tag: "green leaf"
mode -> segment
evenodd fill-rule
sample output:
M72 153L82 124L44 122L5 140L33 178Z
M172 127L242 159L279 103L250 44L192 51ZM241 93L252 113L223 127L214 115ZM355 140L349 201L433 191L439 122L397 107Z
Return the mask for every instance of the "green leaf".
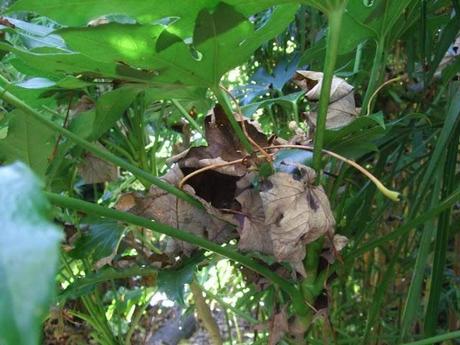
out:
M111 78L115 78L119 76L116 71L116 65L94 60L82 54L76 53L71 53L56 49L45 49L41 48L28 51L20 48L14 47L6 43L0 42L0 50L13 52L17 57L23 63L23 67L28 68L24 73L30 74L31 70L35 76L45 76L49 78L51 76L55 78L64 77L63 73L70 74L84 74L91 75L95 77L100 76L105 76Z
M193 36L193 49L188 45L170 28L166 29L161 25L126 25L114 23L97 27L65 29L58 31L70 48L91 60L103 62L105 70L131 79L148 81L151 85L163 88L178 88L186 86L203 87L212 87L217 85L224 73L248 60L255 49L264 42L280 33L290 22L297 9L297 5L285 5L276 7L267 23L256 31L254 24L228 4L220 3L213 12L203 9L198 15ZM112 64L112 68L105 67Z
M58 35L52 34L53 28L49 26L34 24L30 23L14 18L6 17L7 20L15 26L15 31L18 33L24 44L27 48L46 47L50 47L65 48L64 41Z
M348 1L347 7L342 20L341 33L339 43L338 54L343 55L353 51L360 43L370 39L377 40L386 36L395 28L400 29L406 25L396 25L401 22L408 19L404 18L405 10L413 8L415 4L415 0L403 0L399 1L383 0L375 0L366 5L365 1ZM301 63L307 63L321 53L321 48L325 45L316 43L313 47L305 51L301 59Z
M8 91L16 95L20 98L25 102L31 106L38 108L44 105L46 105L53 108L56 104L56 100L52 98L46 98L42 97L43 90L39 89L28 89L15 85L11 84L7 84L2 80L0 78L0 86L4 87Z
M276 98L267 99L257 102L251 103L242 107L241 109L244 115L250 117L261 107L270 107L274 105L274 104L278 104L285 108L287 112L292 111L293 109L293 104L295 105L299 100L299 99L303 97L306 91L300 91L293 93L289 94Z
M75 246L70 255L75 258L85 258L89 256L96 260L111 256L117 250L125 229L122 225L114 221L96 218L86 218L82 222L86 228L83 231L83 235L76 242Z
M186 94L195 93L196 88L216 87L222 76L231 69L247 61L255 50L262 44L282 32L294 16L298 6L294 4L275 6L264 25L257 29L247 17L272 5L274 1L260 1L247 5L235 0L236 7L213 0L209 4L203 3L191 5L188 1L183 9L175 3L174 8L169 8L165 13L182 18L196 18L196 23L193 33L193 47L185 43L182 38L192 36L192 26L186 35L174 25L165 26L160 24L124 24L114 23L92 27L63 29L56 31L74 52L70 52L54 48L42 48L27 51L0 42L0 49L12 52L29 68L45 74L60 75L64 72L68 74L83 74L87 76L112 78L146 84L152 87L162 89L157 98L183 98L173 93L175 89L190 88ZM59 5L61 12L67 2L54 1L54 5L50 4L46 5L46 9ZM39 4L33 1L23 1L23 5L39 8ZM154 13L158 16L161 11L156 4ZM123 7L117 9L116 13L123 13ZM20 9L20 5L13 7L14 11ZM180 15L186 9L187 15ZM239 13L238 7L244 11ZM149 23L155 22L150 18ZM185 23L179 19L178 23Z
M9 124L7 137L0 141L0 159L8 162L12 162L19 160L30 166L34 172L40 176L44 176L49 163L48 159L53 149L53 144L54 132L30 116L19 110L14 110L9 115Z
M172 300L182 305L185 305L184 294L185 284L189 284L192 280L196 262L194 262L185 265L178 269L170 269L160 270L158 273L158 289L163 292Z
M386 132L385 126L382 113L378 113L366 116L359 117L348 125L338 129L326 129L324 137L325 148L352 159L356 159L367 153L378 150L374 141L383 136Z
M21 11L35 12L53 19L62 24L69 26L85 26L89 21L105 15L114 15L112 14L125 15L134 18L140 23L153 23L165 18L178 19L171 24L175 27L175 31L184 38L188 37L192 30L196 18L199 12L205 8L209 10L214 9L220 0L202 0L198 1L182 0L171 1L163 0L155 1L119 0L106 1L96 0L77 1L57 0L49 0L45 1L37 0L19 0L10 7L8 11L10 13ZM272 6L289 3L295 3L298 1L290 0L259 0L255 1L239 0L227 0L225 2L248 17Z
M92 133L90 136L90 140L96 140L114 125L116 122L123 114L130 105L141 90L140 88L126 86L103 94L98 100L96 106L96 112L94 120Z
M54 292L54 283L59 253L59 242L62 237L58 228L49 221L47 216L49 209L47 201L40 191L40 183L30 170L22 163L16 163L9 166L0 167L0 207L1 211L0 226L0 345L34 345L39 344L41 323L53 298Z
M64 301L68 299L75 299L88 294L94 290L97 285L107 281L111 281L115 279L123 279L138 276L156 276L157 272L157 269L151 268L131 267L123 269L115 269L111 267L107 267L95 272L90 273L82 277L77 279L63 291L59 295L58 297L60 301Z
M77 134L81 137L87 139L90 137L93 132L93 126L95 121L96 113L95 109L91 109L91 110L80 113L76 117L72 119L69 125L69 130ZM67 145L70 147L74 147L74 144L69 142Z

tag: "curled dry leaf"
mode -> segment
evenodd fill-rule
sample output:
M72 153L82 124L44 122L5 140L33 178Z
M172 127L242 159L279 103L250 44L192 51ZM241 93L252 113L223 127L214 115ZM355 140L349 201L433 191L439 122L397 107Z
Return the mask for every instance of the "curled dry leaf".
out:
M237 200L241 206L241 211L244 216L240 232L239 248L244 251L256 251L274 256L278 262L285 261L290 262L299 274L305 275L302 262L306 253L305 245L315 240L326 233L332 233L335 223L328 199L322 187L314 185L315 173L313 169L300 164L296 164L293 173L279 172L269 177L267 181L262 185L260 192L251 188L244 190L238 195ZM243 178L238 185L247 186L247 178Z
M351 122L356 118L357 114L353 91L353 87L344 80L337 77L333 77L331 88L329 106L326 121L326 128L331 129L345 126ZM323 73L311 71L299 70L294 81L306 92L305 96L309 101L314 102L319 101L323 78ZM316 126L317 112L311 112L307 114L307 120L311 126Z
M294 174L279 172L269 177L268 182L264 190L260 192L265 214L265 223L270 227L270 234L273 244L274 257L279 261L289 261L299 273L305 275L302 263L306 253L305 245L314 241L327 232L332 233L335 223L328 199L322 187L314 185L316 174L311 168L298 164Z
M197 197L197 198L203 205L205 209L200 209L194 206L155 186L152 186L146 195L139 193L129 193L120 198L117 208L170 225L176 228L184 230L199 236L204 237L216 243L222 243L227 241L233 237L233 233L232 218L224 215L205 201ZM182 253L188 255L196 248L192 245L182 241L172 240L168 244L166 250L167 254L176 255ZM176 185L184 177L181 171L176 164L163 178L165 181ZM192 187L185 185L184 189L191 194L195 194Z
M197 169L212 164L219 164L240 159L246 156L244 148L235 134L222 108L218 104L209 115L205 118L205 137L209 146L203 147L196 147L189 149L185 155L178 155L178 163L181 168L193 168ZM261 146L266 146L269 144L265 135L254 124L244 119L246 129L249 135L255 142ZM235 165L213 169L224 174L235 176L242 176L247 172L247 168L242 164L235 164Z

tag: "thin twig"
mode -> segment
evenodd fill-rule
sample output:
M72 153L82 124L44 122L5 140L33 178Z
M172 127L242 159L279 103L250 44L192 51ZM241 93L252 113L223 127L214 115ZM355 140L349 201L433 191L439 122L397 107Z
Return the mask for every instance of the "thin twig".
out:
M194 176L200 174L205 171L227 166L236 164L241 163L245 160L244 159L245 158L240 159L228 162L216 164L212 164L199 169L185 176L180 182L178 186L181 190L187 180L188 180Z
M49 159L49 161L53 161L56 156L61 139L62 141L63 134L61 133L59 133L58 138L57 138L51 155ZM67 126L68 121L70 112L70 110L73 98L73 95L71 95L69 99L69 103L68 104L66 113L63 124L63 128L66 128Z
M385 187L382 182L373 175L367 170L357 163L338 154L328 150L322 149L322 152L326 154L342 161L354 167L364 175L370 179L383 194L389 198L394 201L399 201L400 193L396 192L397 191L392 191ZM315 149L311 146L297 145L291 145L288 144L284 145L274 145L264 148L268 150L280 148L305 149L304 150L312 151Z
M382 88L391 83L401 80L403 77L404 76L400 76L393 78L386 81L379 86L373 93L369 99L369 101L367 107L367 112L365 116L369 116L371 112L371 105L374 99L381 90Z

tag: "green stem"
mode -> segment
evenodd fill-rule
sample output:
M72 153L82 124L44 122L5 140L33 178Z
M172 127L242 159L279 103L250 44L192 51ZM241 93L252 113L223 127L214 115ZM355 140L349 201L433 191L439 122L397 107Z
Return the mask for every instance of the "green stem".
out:
M212 314L212 311L207 303L200 285L197 282L195 277L190 284L190 289L192 293L195 304L195 308L199 319L204 327L207 331L209 336L210 342L213 345L223 345L223 342L218 325Z
M177 188L165 182L159 178L129 163L123 159L118 157L110 152L95 145L82 138L76 134L64 128L48 119L14 95L1 86L0 89L0 97L5 101L24 111L24 112L51 129L65 136L83 148L102 159L112 163L132 173L139 178L151 183L164 190L189 203L201 208L203 207L198 201L188 194Z
M150 299L148 299L148 301L144 303L144 304L140 306L138 304L135 308L135 311L133 315L133 317L131 321L130 326L127 333L125 337L125 345L131 345L131 339L142 317L144 312L150 304Z
M358 46L356 51L354 65L353 70L353 74L357 74L359 71L361 63L362 55L364 44L365 43L360 43Z
M131 164L136 164L135 160L134 159L130 153L120 146L106 139L100 139L100 143L101 142L110 148L114 151L115 151L119 154L124 156Z
M291 103L291 105L293 113L293 118L292 118L296 123L298 126L300 123L300 121L298 107L297 102L294 101L289 103Z
M452 218L452 208L446 208L439 216L437 225L432 272L430 279L430 283L428 304L425 316L424 334L428 336L434 336L438 325L438 321L441 295L445 278L446 253L448 253L449 235L450 235ZM444 198L452 193L456 185L456 172L458 151L460 135L460 123L458 123L454 135L449 144L446 159L443 182L442 198Z
M305 51L306 43L306 10L305 5L301 5L301 7L299 11L298 12L297 19L300 45L300 53L302 53Z
M208 290L203 289L206 294L209 298L214 300L219 304L221 305L222 309L226 310L228 309L229 310L239 317L251 324L258 324L259 322L258 320L254 318L250 315L242 311L228 303L225 302L222 298Z
M232 107L229 99L225 91L218 87L217 87L213 89L213 91L219 103L222 107L235 133L247 152L247 153L252 154L253 150L252 146L248 139L243 132L240 126L234 117Z
M134 116L133 121L134 119L135 132L137 132L138 142L139 145L138 148L141 166L143 170L148 170L146 151L145 149L146 145L146 136L143 116L144 114L144 98L141 93L136 101L136 106L134 110Z
M385 46L384 39L379 39L381 40L376 41L376 52L374 58L373 64L367 89L364 98L362 106L362 114L366 114L368 109L372 110L372 104L368 104L373 101L372 96L378 87L381 77L381 72L384 67L384 56L385 52L384 50Z
M221 255L239 263L262 275L277 285L292 297L294 309L295 307L298 314L302 314L306 313L307 309L300 291L292 283L279 276L269 268L259 264L252 259L235 251L188 232L174 228L168 225L155 222L151 220L128 213L122 212L95 204L73 198L62 196L54 193L44 192L51 203L58 206L82 211L86 213L112 219L150 229L153 231L184 241Z
M458 338L460 338L460 329L459 331L455 331L432 337L417 341L409 343L403 344L404 345L430 345L442 342L446 340Z
M171 99L171 101L173 104L186 119L192 127L200 133L203 137L205 136L204 132L197 122L196 122L184 108L176 99Z
M321 174L321 158L324 141L324 136L326 125L326 120L329 104L332 81L337 58L339 41L340 37L340 32L343 14L345 9L344 4L328 12L328 17L329 27L327 35L327 46L321 91L319 103L319 107L315 135L313 158L313 168L317 171L318 181L319 181Z

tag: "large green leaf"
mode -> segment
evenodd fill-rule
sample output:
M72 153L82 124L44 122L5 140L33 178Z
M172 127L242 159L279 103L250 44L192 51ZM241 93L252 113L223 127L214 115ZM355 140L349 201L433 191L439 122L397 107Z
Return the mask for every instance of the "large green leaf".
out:
M49 210L47 201L41 193L39 181L23 163L16 163L9 166L0 167L0 301L0 345L34 345L39 344L41 322L47 311L54 294L54 283L59 253L58 245L62 236L58 229L48 219L47 215Z
M248 60L254 50L264 42L280 33L288 25L295 13L298 5L285 5L276 7L267 23L256 31L254 25L244 15L225 3L220 3L213 12L203 9L198 15L193 36L193 50L176 33L173 29L166 29L161 25L130 25L114 23L96 27L63 29L58 32L72 50L92 60L101 62L105 65L115 65L116 74L139 79L135 74L143 74L142 78L154 86L176 88L185 86L206 87L216 86L224 73Z
M164 18L171 18L175 27L175 32L184 38L188 36L192 30L196 18L199 12L203 9L213 10L219 2L219 0L178 0L174 1L166 0L147 1L135 0L87 0L83 1L73 0L49 0L45 1L39 0L19 0L9 8L9 12L25 11L38 13L49 17L64 25L73 26L84 26L91 20L106 15L125 15L134 18L140 23L152 23ZM247 17L272 6L288 3L296 3L299 1L291 0L226 0L225 2Z
M47 47L39 48L29 51L0 42L0 49L13 52L22 63L20 67L33 71L35 76L45 76L53 80L71 74L75 75L80 74L90 77L102 77L135 82L159 91L153 94L157 99L174 98L192 99L194 95L203 94L202 89L209 87L216 87L222 76L231 69L246 62L257 47L280 33L291 21L299 5L289 4L276 6L267 16L268 20L258 29L247 16L275 4L265 0L246 2L233 0L228 4L213 0L188 3L186 7L186 16L182 13L184 9L177 4L163 12L169 5L165 3L156 4L154 14L162 19L166 14L173 17L193 18L187 36L175 26L165 26L161 24L137 24L126 24L114 23L92 27L62 29L55 32L63 38L72 52L62 49ZM69 2L56 1L43 7L39 3L32 1L23 1L17 6L13 6L12 10L26 9L24 6L42 13L39 8L46 11L58 5L61 12ZM104 1L97 3L104 8L103 13L119 14L124 13L123 6L115 11ZM193 46L183 40L183 36L189 38L193 33ZM72 3L72 10L80 5Z
M49 163L49 158L53 148L53 142L54 132L32 117L19 110L14 110L9 115L9 120L8 133L6 138L0 141L0 159L10 163L18 160L22 161L31 167L34 172L40 176L44 176Z

